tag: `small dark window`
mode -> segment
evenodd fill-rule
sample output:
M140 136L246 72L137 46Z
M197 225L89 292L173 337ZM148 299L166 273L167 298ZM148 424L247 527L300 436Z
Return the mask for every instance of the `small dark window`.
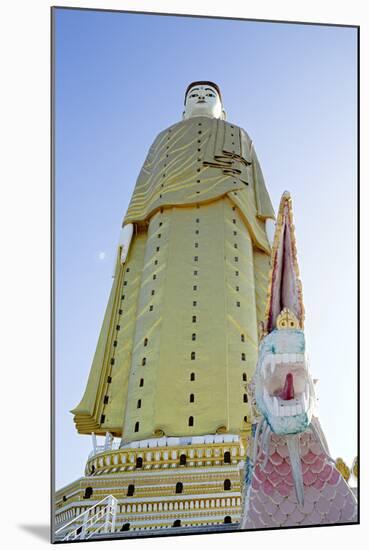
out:
M244 334L241 334L241 342L245 342L245 338Z
M82 526L81 526L79 527L78 527L76 531L76 535L79 535L82 531Z
M111 358L110 363L112 365L116 364L115 363L115 359L113 358Z
M156 274L153 275L153 280L156 280Z
M196 276L198 275L198 271L196 269L194 272L195 277Z
M139 383L140 387L142 387L144 386L144 380L142 377L140 380L140 385Z
M195 341L196 339L196 333L193 333L192 336L192 341Z
M238 300L236 303L237 308L238 307L240 307L240 303Z
M62 501L63 499L63 502L66 502L67 500L67 498L64 494Z
M237 249L238 247L237 243L234 243L234 248Z
M244 416L244 420L247 424L248 420L248 417L246 416Z
M237 231L233 231L233 235L236 236L237 236Z
M194 424L194 417L192 416L190 416L188 422L188 426L193 426Z
M234 219L232 220L233 224L236 224L236 220Z
M246 358L245 353L242 353L241 356L242 361L246 361Z
M151 293L151 295L154 295L155 294L155 290L152 290Z
M231 481L228 479L227 478L224 482L224 490L230 490L231 488Z
M186 465L186 456L185 454L181 454L180 457L180 465Z
M137 432L139 431L139 422L136 422L135 425L134 431Z
M180 527L181 525L181 520L178 519L173 522L173 527Z
M118 344L117 340L114 340L113 342L113 346L116 347L117 347L117 342Z
M141 400L140 398L137 402L137 408L141 408Z
M146 360L145 356L142 360L142 366L145 366L146 364Z
M154 263L154 265L158 265L158 260L155 260Z
M191 352L191 360L195 360L195 356L196 358L195 352Z
M234 258L235 262L238 262L238 257L237 256Z
M233 205L232 210L235 211L236 209L235 205L234 207Z
M120 531L129 531L130 529L130 523L124 523L121 528Z
M143 460L142 457L137 457L136 460L136 468L142 468L143 464Z
M118 325L120 324L116 325L116 330L119 331L120 329L120 325Z
M127 286L127 281L124 281L123 286Z
M118 312L120 316L123 312L122 308L121 310L120 308Z
M162 226L162 222L160 222L159 225L160 228Z
M191 373L190 378L191 381L194 381L195 379L195 373Z
M248 396L245 392L245 394L243 394L243 401L244 403L248 403Z
M243 381L247 381L247 374L245 373L243 373L242 377Z
M198 256L195 256L194 259L194 261L198 261Z
M196 223L200 223L198 222L200 221L198 217L196 220Z
M159 238L161 238L161 233L160 233L156 236Z
M156 251L159 252L160 251L160 247L156 247Z
M153 305L151 305L150 304L149 311L153 311Z
M112 380L112 378L113 377L109 376L107 378L107 383L109 383L110 384Z
M237 269L235 272L235 276L239 276L239 272Z
M144 347L146 347L148 343L148 338L145 338L144 341Z
M224 460L223 458L224 463L226 463L230 464L231 462L231 458L230 453L229 451L225 451L224 454Z
M93 464L91 467L91 474L94 474L95 470L95 466Z
M123 293L122 298L121 296L122 301L125 300L125 296Z
M100 418L100 424L103 424L105 421L105 416L103 413Z
M197 285L194 285L193 287L193 291L197 291Z
M194 401L194 394L190 394L190 402L193 403Z
M183 492L183 486L182 482L177 482L176 485L176 491L175 489L176 494L179 494Z
M192 322L195 323L196 323L197 318L195 317L197 316L192 316Z
M197 305L197 301L193 301L193 307L196 307Z
M135 489L135 488L133 484L128 485L127 496L133 496Z
M83 497L84 499L88 499L92 496L93 492L93 488L91 487L86 487L85 492Z
M231 516L225 516L224 518L224 522L225 524L229 524L233 522L232 521Z
M109 398L109 396L105 395L104 398L104 404L108 404Z
M130 268L128 267L126 270L127 273L130 272Z
M198 242L195 242L195 248L198 248L199 244L198 246Z
M195 234L199 234L199 230L197 229L195 232Z

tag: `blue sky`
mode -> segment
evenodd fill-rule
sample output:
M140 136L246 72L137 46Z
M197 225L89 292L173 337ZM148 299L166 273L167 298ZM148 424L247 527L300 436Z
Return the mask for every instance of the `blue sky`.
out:
M159 131L181 119L184 91L191 81L199 79L213 80L220 85L228 120L244 128L253 139L275 209L284 190L289 189L293 198L299 261L304 293L307 343L313 377L318 378L319 414L333 457L341 456L350 464L356 453L356 358L356 281L357 89L356 30L351 28L89 11L57 9L55 13L56 89L56 176L55 181L56 221L56 486L60 487L83 475L84 466L91 444L89 436L78 436L69 410L78 403L84 390L112 282L111 278L120 228L136 179L149 147Z

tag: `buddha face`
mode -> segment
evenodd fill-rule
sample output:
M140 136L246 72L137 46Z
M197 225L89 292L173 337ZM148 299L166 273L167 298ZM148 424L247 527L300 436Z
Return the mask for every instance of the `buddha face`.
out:
M222 104L218 93L216 89L209 85L194 85L188 92L186 97L185 106L183 117L185 119L198 116L206 116L214 118L223 118Z

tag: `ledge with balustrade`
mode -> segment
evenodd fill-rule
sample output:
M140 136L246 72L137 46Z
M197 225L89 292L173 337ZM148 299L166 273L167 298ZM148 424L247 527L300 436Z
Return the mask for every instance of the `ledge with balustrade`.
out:
M85 472L86 476L137 470L145 470L167 468L214 466L225 464L237 464L245 458L245 448L239 436L227 434L222 436L199 436L186 439L182 438L165 438L142 441L119 447L117 442L111 442L110 447L106 445L94 448L87 461Z
M148 501L144 499L137 499L133 502L123 499L117 499L116 512L116 519L117 531L125 523L129 523L132 529L171 527L176 520L180 520L182 526L189 525L196 525L223 524L225 517L230 516L235 523L239 520L241 509L241 496L239 492L233 492L225 496L220 493L210 498L206 495L202 496L197 495L190 497L169 501L162 497L153 501ZM60 510L56 517L56 528L60 530L68 523L76 530L81 522L79 518L89 509L94 509L96 513L102 513L103 507L99 504L104 501L91 501L89 506L83 506L79 503L71 504L64 510Z

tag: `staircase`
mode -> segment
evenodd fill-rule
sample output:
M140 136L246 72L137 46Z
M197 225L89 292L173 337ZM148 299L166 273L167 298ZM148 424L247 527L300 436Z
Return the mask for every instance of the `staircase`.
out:
M78 540L86 540L91 538L96 535L101 534L114 533L117 508L117 500L114 496L109 495L81 514L60 528L55 533L55 539L59 542Z

